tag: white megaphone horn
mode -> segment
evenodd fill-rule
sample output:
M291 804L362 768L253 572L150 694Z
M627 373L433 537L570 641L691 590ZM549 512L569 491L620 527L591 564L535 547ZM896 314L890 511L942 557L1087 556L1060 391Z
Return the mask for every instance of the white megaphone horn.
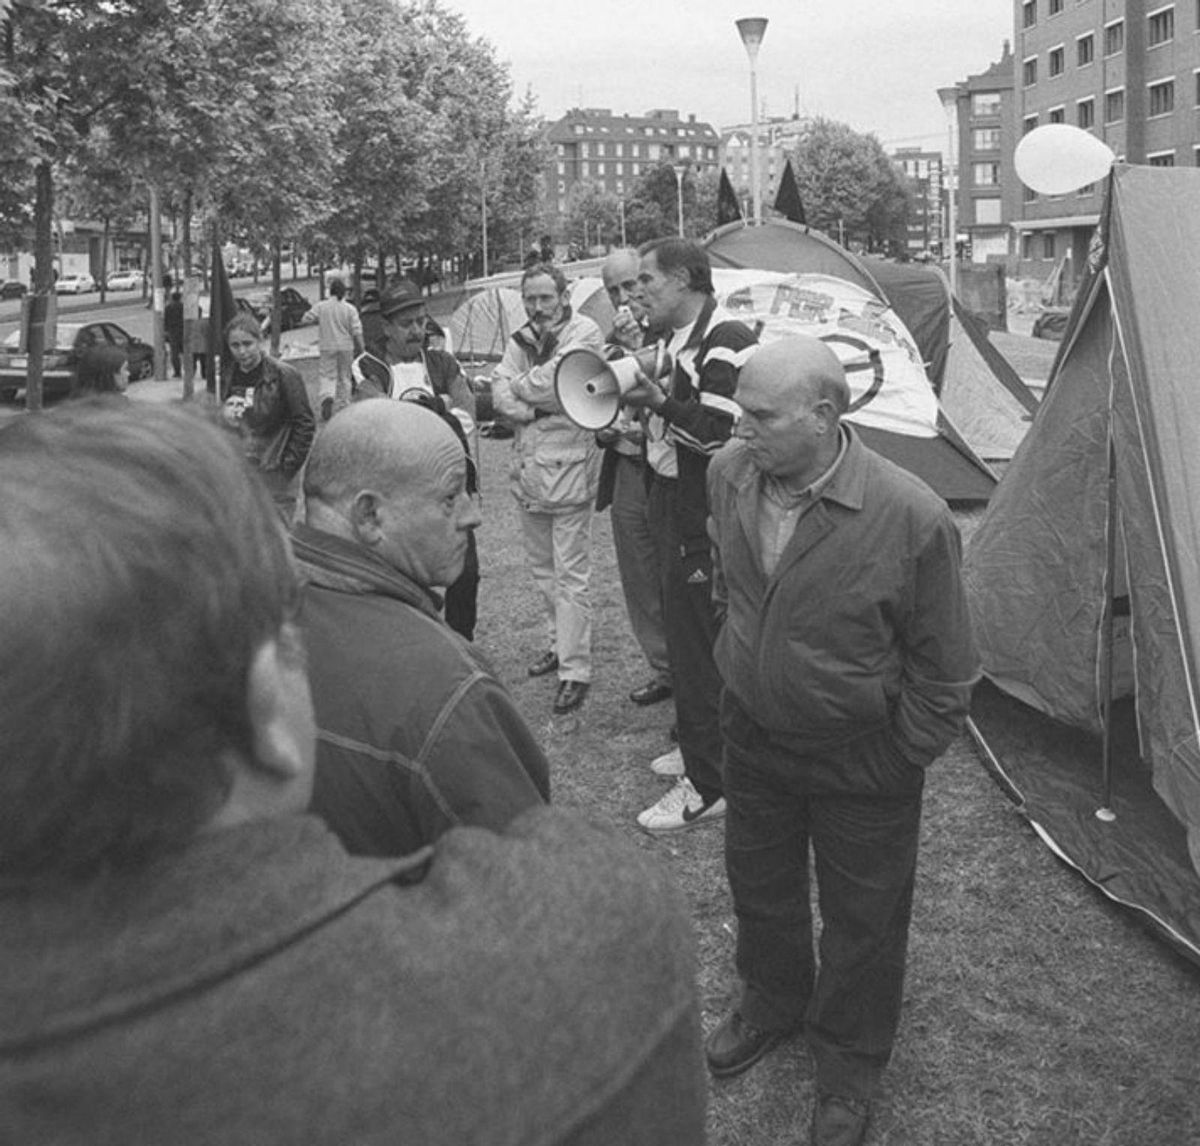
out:
M555 391L558 400L568 418L582 429L593 431L605 429L616 420L623 396L636 386L643 377L655 382L671 373L671 360L662 344L658 343L631 355L608 361L590 350L578 349L565 353L555 370Z

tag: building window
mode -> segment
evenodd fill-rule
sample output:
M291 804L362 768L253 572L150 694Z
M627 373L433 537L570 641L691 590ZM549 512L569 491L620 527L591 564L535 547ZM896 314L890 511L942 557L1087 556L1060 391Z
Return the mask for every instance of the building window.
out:
M1105 93L1104 102L1104 123L1109 124L1121 121L1125 116L1125 95L1123 87Z
M581 146L581 155L586 158L590 156L591 152L591 144L585 141Z
M564 162L557 162L557 175L565 175L565 168L566 166Z
M606 175L606 164L603 162L598 162L596 165L596 171L597 175L602 176Z
M1050 260L1055 259L1055 232L1048 231L1042 233L1042 258Z
M586 177L590 175L590 163L586 161L581 163L581 176Z
M1023 61L1022 70L1022 79L1023 85L1027 87L1036 84L1037 80L1037 57L1033 56Z
M558 192L561 194L565 192L566 188L565 181L560 179L558 182Z
M1049 110L1047 114L1049 123L1054 124L1060 124L1065 122L1065 108L1060 106Z
M1077 66L1084 67L1091 64L1094 59L1094 33L1089 33L1077 39Z
M1039 118L1037 114L1033 114L1024 118L1022 127L1024 135L1032 131L1038 126Z
M1166 80L1148 85L1149 95L1149 116L1152 117L1170 114L1174 109L1174 80Z
M997 198L977 199L974 204L975 212L975 220L977 224L986 225L1001 225L1001 199Z
M561 214L566 212L566 201L565 197L559 197L558 202L558 212Z
M998 150L1001 144L1000 137L1000 129L995 127L977 128L972 131L972 146L974 151L989 151Z
M1023 28L1029 28L1036 25L1036 0L1025 0L1022 6Z
M1001 108L1001 97L999 92L981 92L973 94L971 104L971 114L975 117L981 117L998 115Z
M622 162L617 162L615 165L617 175L623 175L624 173L625 164Z
M1022 244L1021 257L1025 260L1031 260L1034 256L1034 249L1033 244L1034 240L1034 236L1032 232L1025 232L1022 236Z
M1168 151L1153 153L1147 155L1147 162L1149 166L1156 167L1175 167L1175 154L1173 149Z
M602 158L605 154L605 144L602 142L598 142L596 146L596 155Z
M999 182L999 172L1000 166L998 162L985 162L972 164L972 182L974 186L996 186Z
M1064 0L1048 0L1048 14L1052 16L1062 12L1064 4Z
M1090 183L1078 189L1077 193L1077 197L1082 198L1088 197L1094 194L1097 186L1095 183Z
M641 174L641 164L637 163L632 163L632 173L635 177Z
M578 136L584 134L584 125L576 123L573 127L574 134Z
M631 144L631 155L635 158L639 157L641 153L641 145L635 142Z
M557 155L561 157L565 155L565 146L560 143L557 146Z
M1172 6L1151 13L1148 17L1148 47L1153 47L1174 40L1174 7Z
M1077 102L1077 126L1086 130L1092 128L1095 122L1095 102L1093 96Z
M1063 46L1059 45L1048 52L1048 74L1052 77L1058 76L1063 73L1065 66L1065 50Z
M1124 20L1119 20L1104 26L1104 53L1106 57L1120 53L1124 46Z
M1023 201L1027 203L1035 201L1037 198L1037 193L1027 186L1022 185L1022 189Z

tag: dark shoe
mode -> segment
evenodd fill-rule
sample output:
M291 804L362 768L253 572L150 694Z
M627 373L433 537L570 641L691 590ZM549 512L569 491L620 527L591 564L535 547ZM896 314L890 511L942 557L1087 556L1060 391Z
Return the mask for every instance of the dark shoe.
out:
M661 679L656 679L630 692L629 699L635 704L641 706L649 706L669 699L673 694L673 689L671 685Z
M530 677L540 677L555 671L559 666L559 661L555 652L549 651L542 655L539 659L528 666L527 672Z
M327 396L321 400L320 407L321 415L323 422L328 422L331 418L333 414L334 401L333 397Z
M818 1090L813 1112L811 1142L813 1146L860 1146L865 1140L870 1111L869 1105L859 1100L846 1098Z
M732 1077L750 1068L771 1050L795 1033L796 1028L764 1030L745 1022L738 1011L734 1010L711 1032L706 1041L706 1058L711 1073L718 1078Z
M554 714L559 715L566 714L580 707L587 695L590 686L588 682L569 680L560 683L553 707Z

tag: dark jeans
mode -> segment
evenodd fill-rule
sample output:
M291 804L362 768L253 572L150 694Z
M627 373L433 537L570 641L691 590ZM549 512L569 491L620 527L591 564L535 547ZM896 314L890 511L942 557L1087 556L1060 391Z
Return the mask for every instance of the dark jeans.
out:
M674 521L675 479L666 479L653 475L648 492L648 520L658 545L667 649L673 680L677 730L686 775L706 803L723 795L721 740L718 711L721 683L712 652L718 628L712 598L711 552L706 539L685 555Z
M757 725L727 689L721 701L721 728L725 739L726 863L738 921L737 968L744 985L740 1011L747 1022L765 1029L794 1027L804 1020L821 1088L848 1097L869 1100L890 1057L900 1014L918 844L924 772L899 756L886 729L863 734L834 748L799 752ZM810 844L814 860L822 925L818 964L814 956L809 867Z
M448 626L469 641L473 641L477 618L477 598L480 575L475 534L473 530L468 536L468 545L463 571L453 584L446 591L444 601L444 618Z

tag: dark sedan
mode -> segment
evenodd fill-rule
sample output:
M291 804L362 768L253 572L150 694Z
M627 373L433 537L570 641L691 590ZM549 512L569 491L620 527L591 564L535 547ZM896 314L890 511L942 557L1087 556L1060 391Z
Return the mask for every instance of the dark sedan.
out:
M26 284L18 280L8 280L0 282L0 300L4 300L18 298L23 298L27 292Z
M112 344L123 348L127 352L131 382L146 378L153 374L153 348L114 323L105 321L83 324L58 322L54 347L46 351L43 364L43 392L46 397L63 396L69 392L78 358L83 351L95 346ZM19 332L13 332L0 347L0 399L11 402L26 383L29 356L18 352Z

